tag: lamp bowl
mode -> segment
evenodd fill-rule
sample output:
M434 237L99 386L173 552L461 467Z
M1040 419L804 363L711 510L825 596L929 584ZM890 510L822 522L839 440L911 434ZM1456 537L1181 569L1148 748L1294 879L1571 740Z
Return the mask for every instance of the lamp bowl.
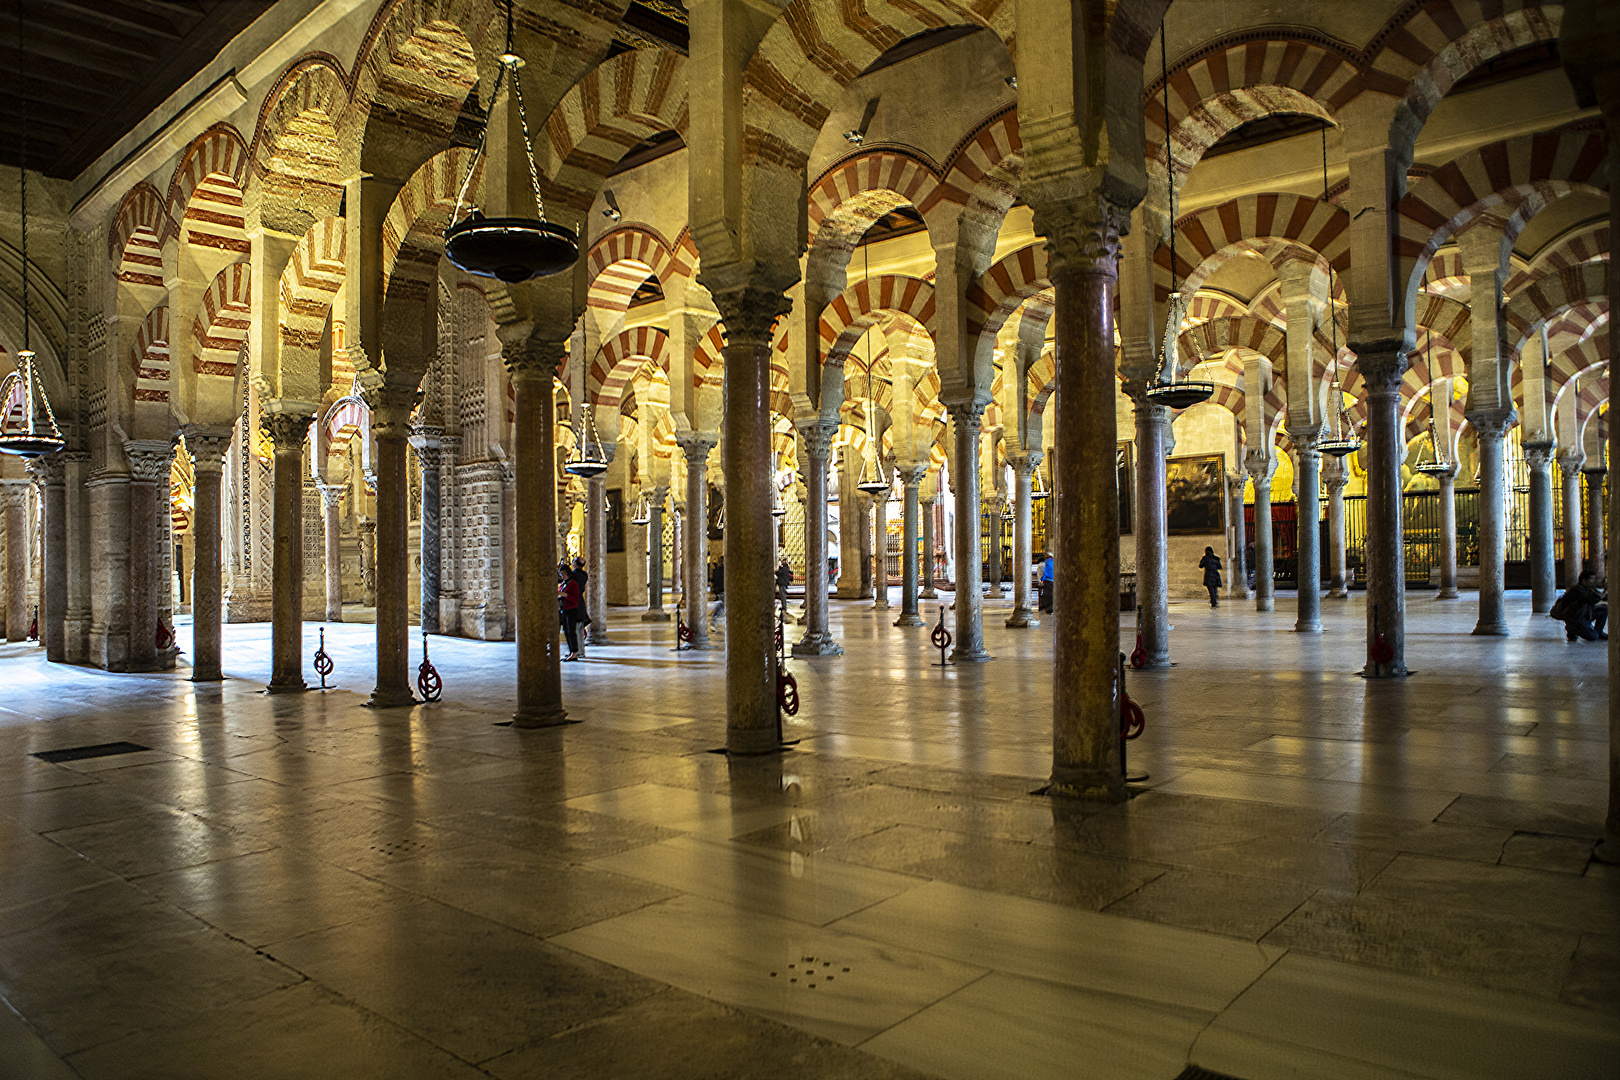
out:
M591 460L579 460L566 462L563 467L565 472L588 480L603 474L610 468L606 462Z
M1362 445L1362 440L1357 437L1348 437L1323 440L1316 446L1320 452L1337 458L1342 458L1359 450Z
M1184 381L1180 382L1159 384L1148 388L1145 395L1154 404L1166 406L1178 410L1185 409L1205 401L1213 395L1215 388L1213 382L1201 381Z
M33 458L61 450L65 445L65 440L59 437L42 434L17 433L9 435L0 436L0 452L27 458Z
M571 267L579 257L578 240L571 231L559 225L533 218L487 218L476 212L445 231L445 253L452 263L469 274L495 278L509 284L549 276Z

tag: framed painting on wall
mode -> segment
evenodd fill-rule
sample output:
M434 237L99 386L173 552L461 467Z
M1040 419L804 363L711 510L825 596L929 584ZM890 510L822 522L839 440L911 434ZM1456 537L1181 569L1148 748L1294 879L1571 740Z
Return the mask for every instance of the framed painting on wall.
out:
M625 541L623 511L623 498L622 489L607 489L606 494L605 530L606 552L611 553L621 553L625 551Z
M1210 454L1167 459L1166 465L1166 514L1168 533L1174 535L1221 533L1225 527L1223 508L1224 494L1224 455Z

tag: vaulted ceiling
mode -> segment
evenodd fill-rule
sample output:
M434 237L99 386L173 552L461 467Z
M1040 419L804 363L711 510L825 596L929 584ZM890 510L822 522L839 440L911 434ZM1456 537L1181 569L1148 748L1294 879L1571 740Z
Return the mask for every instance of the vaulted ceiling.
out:
M70 178L78 174L158 105L217 56L223 46L272 6L274 0L12 0L0 22L0 162L14 166L21 160L25 108L28 166L53 177Z

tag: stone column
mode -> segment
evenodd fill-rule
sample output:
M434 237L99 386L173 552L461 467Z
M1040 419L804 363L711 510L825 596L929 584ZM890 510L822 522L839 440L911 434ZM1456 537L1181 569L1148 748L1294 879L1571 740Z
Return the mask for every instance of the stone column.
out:
M983 538L988 550L988 575L984 592L986 599L1001 599L1006 596L1003 588L1004 572L1000 540L1001 534L1001 515L1006 503L1005 495L995 493L988 500L988 516L991 523L991 533ZM982 532L984 514L977 517Z
M1328 552L1330 584L1328 598L1335 599L1347 598L1347 560L1343 494L1349 475L1349 469L1343 457L1331 457L1322 463L1322 480L1327 492Z
M190 426L184 431L186 446L193 460L194 482L192 609L194 632L192 659L194 682L222 681L223 677L221 664L222 574L221 490L224 459L232 434L229 428L211 429Z
M271 694L303 691L307 687L302 672L303 529L302 512L302 470L305 435L314 417L307 414L278 412L262 414L261 424L272 440L273 452L272 547L272 676L266 690Z
M415 704L409 673L409 603L408 478L407 457L411 410L419 396L412 387L382 386L368 394L372 413L372 431L375 439L377 579L376 632L377 673L375 688L367 704L375 708L390 708Z
M65 476L66 578L66 602L63 619L63 659L69 663L84 663L90 660L90 632L93 619L91 590L93 561L91 535L90 490L86 484L89 467L89 454L82 452L63 451L54 456L63 463Z
M1038 449L1012 455L1009 459L1015 474L1014 566L1013 575L1014 610L1004 624L1010 628L1038 627L1040 623L1038 612L1031 595L1032 514L1031 495L1033 473L1039 466L1042 456Z
M1460 595L1457 588L1457 541L1455 495L1456 467L1453 463L1451 470L1435 475L1439 484L1441 553L1439 600L1458 599Z
M1124 798L1124 781L1119 764L1119 537L1115 405L1117 392L1113 316L1120 230L1128 227L1128 215L1097 194L1047 207L1036 206L1036 230L1047 237L1053 286L1059 406L1056 428L1059 470L1056 482L1061 541L1055 562L1056 577L1052 793L1114 801Z
M668 488L656 487L648 490L647 495L649 502L648 547L648 607L641 617L643 622L668 622L671 616L663 609L663 586L664 568L662 543L664 503L668 493ZM768 560L770 553L768 549L762 557Z
M800 429L805 450L806 530L806 574L805 591L806 633L791 649L796 656L842 656L843 650L830 633L827 579L827 501L828 473L832 441L836 435L837 424L818 418Z
M686 611L685 620L692 636L690 648L704 650L711 648L706 601L708 594L707 569L707 465L710 453L719 442L716 432L678 432L676 439L685 457L686 473L686 515L684 569L685 574L684 603ZM825 548L825 497L821 503L823 565ZM807 556L814 544L807 523ZM825 491L825 456L822 460L823 496ZM822 589L822 609L825 614L825 589ZM811 591L807 586L807 604L811 602Z
M1233 548L1228 581L1229 597L1236 599L1248 599L1250 595L1247 580L1247 532L1244 509L1244 494L1248 479L1246 472L1226 475L1230 519L1233 523Z
M1606 472L1604 468L1586 468L1582 470L1586 480L1586 494L1588 529L1588 549L1585 565L1601 581L1606 579L1606 553L1607 549L1606 520L1604 512L1603 488Z
M920 598L934 599L938 596L935 586L934 576L935 560L935 497L920 500L922 548L921 555L921 587Z
M749 285L712 294L725 326L724 436L722 450L725 491L726 714L728 751L733 754L765 754L780 749L775 680L773 597L775 592L774 569L769 563L774 531L770 396L770 347L775 321L789 310L790 300L769 286Z
M515 619L517 650L517 707L513 724L521 729L555 726L567 722L561 694L561 646L556 574L554 392L555 372L568 351L566 342L534 339L506 346L502 357L512 377L516 395L515 453Z
M342 611L341 528L341 500L347 489L347 484L330 484L322 483L320 487L325 522L324 533L325 556L324 560L326 605L325 618L328 622L343 622Z
M1504 567L1506 548L1506 528L1504 443L1506 432L1516 418L1510 409L1470 414L1469 419L1475 431L1479 450L1480 483L1479 506L1480 565L1479 570L1479 612L1474 634L1488 636L1506 636Z
M1320 476L1321 456L1315 435L1302 432L1293 437L1296 474L1296 577L1298 596L1295 632L1320 633L1320 575L1321 563L1319 523L1320 517Z
M1532 613L1542 614L1550 611L1556 593L1556 567L1554 547L1554 528L1552 474L1553 443L1523 445L1529 469L1530 559L1532 602Z
M918 610L918 547L920 502L919 487L927 471L927 465L913 465L900 470L904 494L902 563L902 611L894 626L919 626L924 624Z
M409 443L416 450L421 478L420 560L419 585L420 626L424 633L440 633L439 607L441 551L440 476L440 447L436 435L410 436Z
M881 612L889 610L888 589L886 562L887 536L887 508L889 492L886 490L873 496L873 529L872 538L873 584L874 610Z
M67 601L68 533L66 519L66 466L59 453L41 458L45 476L43 511L44 520L43 585L41 592L41 609L40 636L50 662L65 662L65 616Z
M130 650L129 671L154 671L159 665L156 638L164 590L169 586L162 572L160 514L167 502L174 445L165 440L127 440L124 446L131 471L129 529Z
M1170 666L1167 505L1166 468L1166 439L1172 419L1168 407L1152 403L1146 396L1147 383L1132 381L1125 388L1134 401L1136 466L1134 539L1136 547L1136 572L1138 601L1141 607L1143 643L1149 668L1162 668Z
M362 517L358 522L359 536L360 572L362 591L362 602L365 607L376 607L376 521Z
M982 616L980 519L981 511L979 458L980 424L985 404L975 401L946 404L955 432L952 479L955 486L955 644L951 654L952 660L977 662L991 659L983 643Z
M1405 574L1401 469L1406 455L1400 416L1399 386L1407 366L1404 347L1379 349L1363 346L1356 362L1368 390L1368 417L1364 445L1366 454L1368 495L1366 504L1367 640L1369 651L1364 673L1369 678L1405 676L1404 651ZM1375 639L1374 614L1378 631L1393 651L1391 662L1378 665L1371 660L1370 648Z
M1246 460L1246 466L1254 482L1255 498L1255 589L1256 611L1269 612L1274 610L1274 568L1272 543L1273 535L1271 505L1271 477L1275 468L1275 460L1268 455L1262 455L1251 451Z
M8 641L26 640L30 620L28 598L30 550L28 535L28 494L31 484L26 481L5 481L0 486L3 490L6 567L6 591L5 636Z
M1582 519L1582 503L1580 485L1581 468L1584 463L1584 455L1576 451L1560 453L1558 458L1563 486L1563 519L1565 578L1565 588L1577 585L1583 562Z
M587 479L586 514L586 551L588 582L587 605L591 620L589 631L589 645L604 645L609 643L609 631L607 621L606 513L605 474Z
M860 492L855 499L858 512L856 533L859 565L859 584L858 599L868 599L872 597L874 584L872 569L872 552L873 548L872 525L872 497Z

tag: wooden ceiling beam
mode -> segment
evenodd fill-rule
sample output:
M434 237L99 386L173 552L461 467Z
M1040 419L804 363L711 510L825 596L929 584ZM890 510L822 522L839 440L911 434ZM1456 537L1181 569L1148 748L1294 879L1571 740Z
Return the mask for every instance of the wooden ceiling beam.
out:
M55 0L55 6L84 12L104 23L132 32L169 41L180 41L183 34L169 22L161 18L110 0Z

